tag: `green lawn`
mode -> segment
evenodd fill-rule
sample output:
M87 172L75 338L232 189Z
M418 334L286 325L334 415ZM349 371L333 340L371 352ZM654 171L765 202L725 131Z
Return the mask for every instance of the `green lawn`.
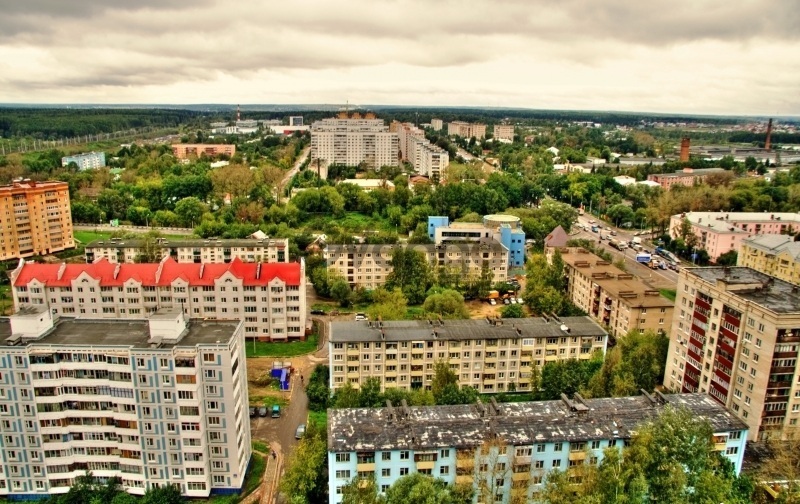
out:
M261 482L266 467L266 463L263 456L262 456L257 453L252 453L252 459L245 478L244 488L241 497L243 497L249 494L255 490Z
M318 412L310 411L309 414L308 422L317 426L322 430L326 430L327 426L327 411Z
M74 235L75 240L85 245L93 241L98 240L105 240L111 237L111 233L107 232L80 231L74 231L73 235Z
M246 353L247 357L291 357L311 353L317 349L318 338L318 334L312 334L306 341L282 342L246 342Z
M269 453L270 450L267 444L263 442L259 441L252 441L252 447L253 449L262 453Z
M672 289L660 289L659 292L665 297L674 302L676 298L676 290Z

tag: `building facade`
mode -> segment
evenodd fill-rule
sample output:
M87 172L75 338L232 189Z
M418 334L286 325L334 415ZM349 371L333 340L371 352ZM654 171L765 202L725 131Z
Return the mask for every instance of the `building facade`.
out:
M647 180L657 182L664 190L670 190L674 185L690 186L703 183L709 175L723 173L727 171L722 168L694 169L686 167L681 171L672 173L650 174Z
M10 274L15 309L44 307L55 316L100 318L105 319L138 319L162 309L181 309L188 317L215 320L240 320L244 322L244 335L251 339L278 341L305 339L307 317L304 263L245 263L236 258L229 263L178 263L171 258L166 258L159 263L113 264L103 258L91 264L41 264L21 262Z
M748 425L750 440L761 440L795 430L800 420L800 376L797 359L800 348L800 294L797 286L745 267L686 268L680 272L664 384L669 390L707 393L715 400L729 409Z
M425 138L424 131L409 123L394 122L391 129L398 134L401 159L410 163L418 174L437 180L443 180L445 170L449 164L449 155L447 151L431 143Z
M235 257L245 262L289 263L289 246L288 239L243 239L207 240L197 239L179 240L159 238L155 244L161 250L162 258L170 257L179 263L230 263ZM85 247L85 259L88 264L104 258L112 263L135 263L140 255L144 242L140 240L117 239L113 238L105 240L97 240L90 243Z
M350 166L356 166L363 163L372 168L379 168L383 166L397 166L399 162L399 139L397 133L389 131L383 120L375 118L370 114L363 118L358 113L350 117L329 118L314 122L311 126L311 160L319 160L326 165L336 164Z
M742 240L737 259L737 265L748 267L794 284L800 284L800 242L795 242L793 236L787 235L760 235Z
M562 400L499 404L495 401L468 405L411 407L389 404L386 408L334 409L329 411L328 436L329 488L330 502L336 504L342 502L342 487L355 477L374 478L380 493L385 493L389 486L404 475L416 472L442 479L451 484L472 484L476 502L531 502L541 492L548 473L555 469L571 473L584 464L599 464L608 448L624 449L639 426L652 420L666 407L685 408L712 425L714 448L732 463L736 474L741 470L748 427L708 397L700 394L656 394L619 398L585 399L577 394L570 400L565 394Z
M669 233L673 239L681 236L681 228L684 220L688 220L692 231L698 239L698 247L706 250L712 261L717 259L721 254L731 251L738 251L743 240L756 235L774 235L800 232L800 214L796 213L738 212L689 212L673 215L670 220Z
M461 121L454 121L448 124L448 136L459 136L463 138L470 138L475 137L478 139L484 139L486 132L486 124L474 123L469 123Z
M434 118L435 119L431 119L431 128L436 131L438 131L442 130L444 124L442 119L438 119Z
M73 232L68 184L64 182L37 182L26 180L18 180L9 185L0 186L0 260L4 260L41 255L45 255L75 247Z
M652 331L656 333L669 334L673 318L674 302L661 295L659 290L633 275L622 270L584 249L561 249L561 256L564 261L568 295L572 302L608 330L612 337L618 338L633 330L641 332Z
M497 214L484 216L482 223L474 223L450 222L447 216L428 216L428 237L437 244L492 239L501 243L508 251L508 262L509 268L523 267L525 259L525 234L522 229L520 220L517 216Z
M251 453L246 364L242 322L187 321L181 312L159 313L148 320L106 321L71 319L53 320L47 310L26 310L0 323L0 334L7 342L0 350L0 433L4 439L0 495L16 500L32 500L67 492L88 470L98 479L119 478L123 489L137 496L156 486L174 485L188 498L238 492L242 488Z
M506 281L508 271L508 250L501 244L493 240L479 242L435 245L427 244L374 245L368 244L328 244L324 250L324 255L328 269L341 275L352 286L374 289L385 284L387 276L393 271L391 263L393 251L398 247L418 251L425 255L429 265L433 268L442 267L458 271L463 279L480 277L484 261L492 274L493 282Z
M203 154L208 156L225 155L231 157L236 153L236 147L234 144L172 144L173 155L179 159L187 159L193 157L198 157Z
M559 320L540 318L430 321L331 322L329 339L330 383L334 390L349 382L357 388L368 378L380 379L382 390L389 388L415 389L430 388L436 362L446 361L457 375L461 386L470 386L482 393L530 390L531 370L550 361L570 359L590 359L595 352L606 352L608 333L587 317L563 317Z
M62 167L65 167L74 162L78 167L80 171L100 168L106 166L105 152L92 152L90 153L86 153L75 155L62 157Z
M514 139L514 125L504 124L495 124L494 127L494 137L496 140L513 141Z

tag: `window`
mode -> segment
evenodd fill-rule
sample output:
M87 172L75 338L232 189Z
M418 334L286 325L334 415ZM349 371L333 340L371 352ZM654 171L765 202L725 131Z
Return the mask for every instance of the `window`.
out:
M389 468L383 468L381 471L381 476L384 477L390 477L391 475L391 469Z
M386 452L382 452L382 460L385 461L390 461L391 459L391 452L385 451Z
M405 467L401 468L400 468L399 472L400 476L408 475L409 473L409 468Z
M400 460L408 460L409 458L409 451L401 451L400 454Z
M337 453L336 456L336 462L349 462L350 460L350 453Z

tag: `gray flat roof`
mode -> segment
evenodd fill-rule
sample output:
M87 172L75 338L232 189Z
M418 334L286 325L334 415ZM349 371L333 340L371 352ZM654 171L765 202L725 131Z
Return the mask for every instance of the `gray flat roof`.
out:
M335 452L407 449L417 450L443 447L472 448L496 436L513 445L528 445L545 442L568 442L607 439L628 439L640 424L652 418L668 404L689 409L694 415L708 420L714 432L739 431L748 429L745 424L706 394L673 394L648 397L643 395L619 398L587 399L577 397L568 404L565 400L512 403L482 404L443 406L427 406L379 408L328 409L328 450Z
M223 239L219 240L213 239L162 239L158 244L161 248L180 247L231 247L262 247L269 244L276 245L281 244L287 239L268 238L263 239ZM124 239L116 240L107 239L103 240L95 240L86 245L86 248L139 248L142 244L144 240L130 239Z
M685 268L686 272L716 286L720 284L725 285L726 290L776 313L791 313L800 312L800 289L795 285L768 275L747 267L699 267L695 268Z
M589 317L561 317L559 321L552 319L548 321L540 317L515 319L491 319L492 323L485 319L467 319L436 321L409 320L399 321L363 321L331 322L330 342L410 341L449 340L501 339L561 337L570 336L606 336L606 331ZM562 324L567 326L569 332L561 329ZM501 325L494 325L494 321L499 321Z
M52 330L39 340L33 341L29 345L65 345L120 346L138 348L150 348L148 343L150 334L148 322L144 320L102 320L61 318ZM227 343L236 330L240 322L236 321L213 321L191 320L188 325L188 331L177 345L166 344L160 348L187 347L203 344Z
M11 336L11 332L10 323L8 318L0 318L0 339L3 340Z

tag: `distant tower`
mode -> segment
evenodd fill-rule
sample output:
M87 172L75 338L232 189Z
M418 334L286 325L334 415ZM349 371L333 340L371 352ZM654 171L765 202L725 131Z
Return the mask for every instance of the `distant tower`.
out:
M681 139L680 162L684 163L689 161L690 137L684 137Z
M773 125L773 120L771 117L768 122L765 144L765 150L770 150L771 148L771 136Z
M237 122L241 120L240 110L240 106L238 104L237 106L237 114L236 118Z

